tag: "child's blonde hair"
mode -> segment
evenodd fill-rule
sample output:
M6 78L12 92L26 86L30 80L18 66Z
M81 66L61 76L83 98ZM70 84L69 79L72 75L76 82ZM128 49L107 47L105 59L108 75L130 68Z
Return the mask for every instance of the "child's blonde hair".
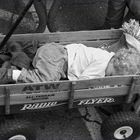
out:
M121 49L117 52L116 53L114 56L113 61L114 68L115 70L118 75L130 75L139 74L140 72L140 53L134 49L132 48L128 49Z

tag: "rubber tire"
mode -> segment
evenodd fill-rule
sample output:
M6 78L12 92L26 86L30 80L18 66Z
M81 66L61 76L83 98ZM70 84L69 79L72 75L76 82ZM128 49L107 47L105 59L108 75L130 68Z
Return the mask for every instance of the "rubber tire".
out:
M114 137L114 132L119 128L123 126L131 126L129 127L133 128L133 134L129 137L124 140L134 140L140 136L140 119L135 113L131 112L119 112L117 113L112 115L103 121L102 125L101 126L101 133L104 139L105 140L120 140Z
M13 136L16 135L23 135L25 136L27 140L36 140L36 132L34 128L31 123L32 122L30 122L27 120L15 119L11 119L13 120L5 120L5 121L1 123L0 128L0 140L7 140Z

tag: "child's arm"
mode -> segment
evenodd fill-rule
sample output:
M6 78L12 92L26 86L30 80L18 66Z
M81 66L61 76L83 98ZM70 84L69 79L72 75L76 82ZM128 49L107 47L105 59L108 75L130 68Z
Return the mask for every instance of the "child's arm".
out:
M106 67L102 62L98 63L100 62L96 63L91 63L82 73L79 77L79 79L83 80L84 79L91 79L103 77L105 76L105 71Z

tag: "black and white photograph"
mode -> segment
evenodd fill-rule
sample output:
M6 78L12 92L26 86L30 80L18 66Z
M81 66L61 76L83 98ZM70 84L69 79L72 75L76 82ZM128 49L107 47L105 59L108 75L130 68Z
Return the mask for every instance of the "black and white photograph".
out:
M0 0L0 140L140 140L140 0Z

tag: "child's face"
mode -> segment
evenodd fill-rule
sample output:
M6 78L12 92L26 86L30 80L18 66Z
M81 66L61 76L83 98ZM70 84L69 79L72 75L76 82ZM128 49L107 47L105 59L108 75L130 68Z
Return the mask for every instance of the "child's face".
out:
M123 71L118 71L114 68L113 61L114 58L112 58L109 63L106 69L105 74L106 76L110 76L121 75L125 75L126 74L127 76L127 73Z
M107 69L106 67L105 75L107 76L111 76L116 75L116 73L113 63L113 57L108 64Z

